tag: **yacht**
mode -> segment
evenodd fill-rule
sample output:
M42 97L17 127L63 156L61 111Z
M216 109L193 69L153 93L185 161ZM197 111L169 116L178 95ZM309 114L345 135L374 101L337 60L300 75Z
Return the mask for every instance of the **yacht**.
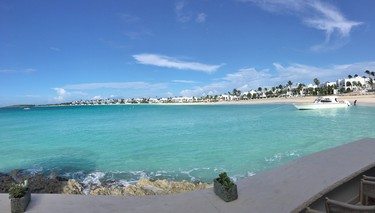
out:
M342 108L347 108L345 107L351 106L351 104L348 100L338 101L337 96L322 96L315 99L316 100L312 103L306 103L294 104L295 107L300 110L304 110L323 109Z

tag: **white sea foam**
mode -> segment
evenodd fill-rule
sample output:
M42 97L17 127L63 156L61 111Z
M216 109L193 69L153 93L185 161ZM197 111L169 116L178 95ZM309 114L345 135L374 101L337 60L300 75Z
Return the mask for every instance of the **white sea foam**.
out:
M37 174L42 172L43 171L43 167L39 166L35 166L35 167L27 169L26 168L26 172L33 176Z
M95 172L88 174L82 182L85 185L101 185L100 179L102 179L105 175L105 173L103 172Z
M257 173L248 171L247 174L248 178L249 177L256 175L256 174Z
M277 162L281 162L284 158L293 157L298 157L301 155L297 152L299 151L294 150L293 151L289 151L284 153L277 153L273 156L268 158L266 157L264 158L266 162L270 163Z
M119 186L126 187L130 185L134 185L138 182L136 181L131 181L123 180L119 180L118 183Z

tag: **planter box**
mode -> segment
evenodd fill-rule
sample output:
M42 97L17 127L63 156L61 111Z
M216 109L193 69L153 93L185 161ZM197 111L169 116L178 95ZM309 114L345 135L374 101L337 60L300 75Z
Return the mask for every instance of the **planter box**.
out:
M11 198L11 213L24 213L31 199L31 193L30 188L23 197L19 198Z
M214 180L214 190L215 194L225 201L228 202L235 200L238 198L237 187L237 185L235 184L230 188L228 190L223 187L220 182L218 182L215 178Z

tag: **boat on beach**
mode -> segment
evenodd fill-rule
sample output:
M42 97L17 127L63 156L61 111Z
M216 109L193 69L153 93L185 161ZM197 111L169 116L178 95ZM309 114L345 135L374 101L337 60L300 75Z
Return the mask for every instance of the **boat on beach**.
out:
M351 104L349 101L346 100L340 101L339 102L336 96L320 96L322 97L318 97L313 103L306 103L294 104L295 107L300 110L304 110L323 109L344 108L345 108L352 105Z

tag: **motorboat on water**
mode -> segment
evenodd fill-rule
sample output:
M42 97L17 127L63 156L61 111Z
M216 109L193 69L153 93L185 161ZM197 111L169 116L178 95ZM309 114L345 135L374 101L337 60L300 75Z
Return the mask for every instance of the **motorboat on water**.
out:
M304 110L323 109L344 108L345 108L352 105L351 104L348 100L338 101L337 96L321 96L321 97L316 98L314 102L310 104L304 103L298 104L294 104L295 107L300 110Z

